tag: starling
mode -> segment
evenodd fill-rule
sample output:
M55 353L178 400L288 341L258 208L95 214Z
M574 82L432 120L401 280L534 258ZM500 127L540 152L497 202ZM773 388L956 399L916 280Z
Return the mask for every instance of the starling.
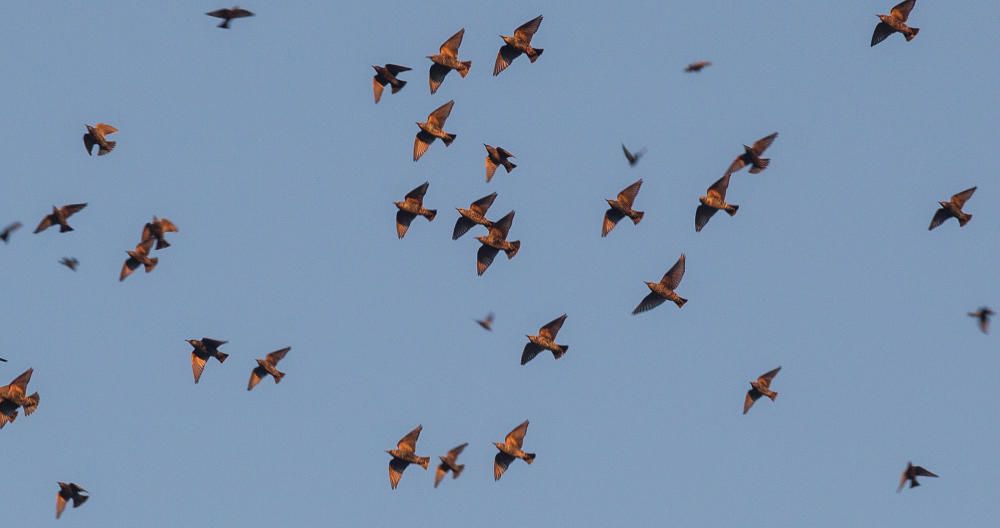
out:
M643 218L645 212L633 210L632 205L644 180L640 179L624 189L617 195L617 199L605 199L610 208L605 212L602 229L602 237L606 237L609 233L623 217L628 216L636 226Z
M376 72L373 78L373 85L374 99L376 104L380 101L385 85L391 85L391 93L394 94L401 90L406 85L406 81L397 79L396 75L403 72L412 70L411 68L393 64L387 64L384 66L372 65Z
M104 123L99 123L93 126L84 124L88 132L82 136L88 155L92 155L92 150L95 145L99 145L98 156L102 156L111 152L116 147L116 142L105 139L107 135L114 133L118 131L115 127Z
M908 480L910 483L910 489L920 485L916 478L917 476L932 477L936 478L939 476L920 466L916 466L912 465L912 462L908 462L906 469L902 473L897 490L897 493L901 491Z
M232 8L226 8L218 9L205 14L209 16L222 19L222 21L217 27L226 29L230 28L229 24L231 20L241 18L255 16L254 13L236 6Z
M79 263L78 259L74 257L64 257L58 262L73 271L76 271Z
M444 42L439 49L439 54L435 55L427 56L433 63L430 68L429 73L429 83L431 95L436 92L447 74L452 70L458 71L462 78L466 77L471 69L472 61L460 61L458 58L458 50L461 45L464 34L464 27Z
M407 193L404 201L393 202L399 210L396 215L396 227L398 238L402 239L405 235L413 219L417 216L422 216L428 219L428 221L433 221L436 215L436 210L423 208L423 198L429 186L429 182L426 182Z
M781 369L780 366L763 374L756 380L750 381L751 389L747 392L744 403L743 414L745 415L754 404L762 395L767 397L774 401L779 393L770 390L770 384L773 379Z
M503 250L510 260L518 253L521 244L520 241L506 241L515 214L513 210L489 227L489 233L485 236L477 236L476 239L482 244L477 253L477 274L482 276L491 264L499 251Z
M980 330L985 334L987 334L989 329L990 318L995 312L988 307L979 307L977 311L968 313L968 316L977 318Z
M60 489L57 493L56 502L56 518L59 519L63 512L66 506L68 501L72 501L74 509L80 506L89 499L89 495L83 495L88 491L74 483L70 483L58 482Z
M758 140L751 146L744 145L744 153L738 156L731 164L728 170L731 173L736 172L748 165L752 166L749 171L753 175L759 173L766 169L770 163L770 159L760 157L764 152L771 145L778 135L776 132Z
M194 339L187 339L186 342L192 346L191 358L193 375L195 384L198 383L209 358L214 356L221 365L228 358L229 354L219 351L218 347L228 342L204 337L200 340Z
M710 61L697 61L687 65L684 71L688 73L699 72L706 67L712 64Z
M556 360L560 359L568 350L568 345L562 345L555 343L555 339L565 320L568 315L564 314L540 328L538 335L528 335L529 342L524 347L521 358L521 366L534 359L542 350L550 350Z
M494 147L484 143L487 153L485 160L486 176L486 181L490 182L498 166L502 165L508 174L517 166L513 163L509 161L509 158L516 157L513 154L501 147Z
M910 41L919 33L919 28L912 28L906 25L907 18L915 3L915 0L904 0L893 7L889 15L881 14L876 15L880 20L875 29L871 41L871 47L875 46L894 33L899 32L904 35L906 41Z
M679 258L675 263L664 275L658 283L650 282L644 282L651 291L636 307L631 314L635 315L650 310L658 306L667 300L672 300L680 309L688 300L679 296L675 291L682 279L685 272L685 267L686 259L685 254L681 254Z
M629 166L634 167L638 162L641 157L645 154L646 150L645 148L633 153L622 143L622 149L625 156L628 162Z
M165 238L165 234L169 232L178 232L177 227L169 220L165 218L159 218L153 216L152 221L145 224L141 236L141 240L145 241L151 238L156 239L156 244L155 249L159 250L170 246L170 244Z
M488 210L492 205L498 194L494 192L479 199L473 202L468 209L457 208L460 216L455 225L453 232L453 240L456 240L462 236L470 229L476 225L481 225L489 229L494 224L484 216Z
M265 359L257 359L258 366L253 369L249 381L247 389L249 391L253 389L261 380L261 379L269 374L274 378L275 384L279 383L286 374L277 370L276 366L286 355L290 350L291 347L286 347L279 350L269 353Z
M523 441L529 424L529 420L526 420L508 433L503 443L497 442L493 442L499 451L495 456L494 465L494 473L495 481L498 481L509 466L516 458L520 458L530 465L534 460L536 456L534 453L527 453L522 450Z
M21 228L22 224L19 222L13 222L5 227L0 233L0 241L3 241L5 244L9 242L10 235L15 231Z
M488 331L492 331L492 327L495 317L493 312L489 312L485 318L480 320L476 320L476 323L484 329Z
M416 122L421 131L416 134L413 150L413 160L417 161L426 151L435 139L440 137L446 146L449 146L457 136L446 132L442 128L449 116L454 104L453 99L438 108L429 114L426 122Z
M66 222L69 217L86 207L86 203L80 204L69 204L59 208L52 206L52 213L44 217L35 229L34 233L38 233L44 231L54 224L60 225L60 232L67 232L75 230Z
M8 385L0 387L0 430L8 423L14 422L18 415L17 409L19 407L23 408L25 416L29 416L36 411L40 399L37 392L27 397L27 386L30 381L33 371L30 367L29 369L17 377Z
M739 206L734 204L730 204L725 201L726 194L732 172L727 171L725 175L710 186L707 191L706 195L699 197L700 204L696 210L695 225L696 232L700 232L714 214L721 209L726 211L730 216L734 216L737 212Z
M430 458L420 456L415 454L415 449L416 443L422 430L422 425L419 425L398 441L396 449L385 451L393 457L389 463L389 477L391 488L396 489L404 470L412 463L418 464L426 470L429 466Z
M967 224L971 220L972 215L961 211L964 205L976 191L977 187L972 187L952 196L949 201L939 201L940 207L936 212L929 226L928 230L933 230L948 219L953 217L957 219L961 227Z
M149 253L152 247L153 239L147 239L141 242L132 250L125 251L129 257L123 264L120 274L119 280L123 281L135 271L140 265L144 266L146 274L154 270L158 262L158 258L154 257L149 257Z
M457 464L457 458L469 443L463 443L449 451L445 456L439 457L441 461L436 470L434 486L436 489L447 473L451 470L453 479L457 479L465 468L465 464ZM396 482L399 482L397 477Z
M539 16L525 23L517 28L514 33L513 37L502 35L500 36L506 44L499 49L494 68L493 75L496 76L507 68L511 62L523 53L528 55L531 63L533 63L540 57L544 50L539 48L533 48L531 45L531 39L540 26L543 16Z

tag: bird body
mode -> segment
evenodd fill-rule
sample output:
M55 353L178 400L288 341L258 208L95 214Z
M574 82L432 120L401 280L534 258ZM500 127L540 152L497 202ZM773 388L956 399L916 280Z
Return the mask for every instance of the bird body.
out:
M762 157L763 153L770 147L778 135L776 132L757 140L752 146L743 145L744 153L736 157L729 167L728 172L736 172L747 166L751 167L749 172L753 174L759 173L766 169L770 163L770 159Z
M477 275L482 275L491 264L499 251L504 251L507 256L508 260L512 259L518 252L521 245L520 241L508 241L507 237L514 217L515 211L510 211L508 214L490 226L488 234L484 236L477 236L476 239L482 244L477 253Z
M3 241L5 244L9 242L10 235L15 231L22 227L22 222L14 222L6 226L5 226L3 230L0 230L0 241Z
M169 232L177 232L178 228L169 220L165 218L160 218L153 216L152 220L144 225L141 236L141 240L145 241L153 238L156 242L155 250L164 249L171 245L165 238L165 234Z
M453 240L456 240L465 234L470 229L476 225L481 225L490 230L494 224L486 218L486 214L498 195L495 192L478 199L471 204L469 208L456 208L460 215L456 222L453 232Z
M449 451L445 456L439 456L441 463L436 467L434 487L437 488L449 470L452 474L453 479L457 479L464 470L465 464L457 464L457 458L469 443L463 443Z
M123 281L135 271L140 265L144 267L146 273L153 271L158 263L158 257L148 257L153 243L153 239L149 238L140 243L132 250L125 251L129 257L123 264L120 273L119 281Z
M712 64L710 61L698 61L689 64L686 66L684 71L689 73L694 72L699 72L706 67Z
M985 334L988 333L991 316L995 314L994 310L984 306L973 312L969 312L968 316L977 318L980 330Z
M64 257L58 262L62 265L75 272L79 264L79 260L74 257Z
M728 203L726 200L726 194L732 172L728 170L725 175L710 186L705 195L699 197L700 206L696 210L695 224L696 232L699 232L714 214L719 210L724 210L731 216L735 215L739 207L738 205Z
M493 312L489 312L486 317L480 320L476 320L476 323L484 329L488 331L492 331L492 327L495 317Z

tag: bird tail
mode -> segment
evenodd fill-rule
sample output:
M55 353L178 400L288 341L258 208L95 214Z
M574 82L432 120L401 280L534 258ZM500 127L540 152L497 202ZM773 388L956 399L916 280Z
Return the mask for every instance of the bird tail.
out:
M391 92L391 93L395 94L399 91L406 85L407 81L399 80L397 80L397 84L392 85Z
M422 468L426 470L429 467L430 457L418 457L418 463Z
M635 214L630 217L633 222L634 225L636 225L642 220L644 216L644 212L640 211L636 211L633 213Z
M460 63L461 67L458 70L462 78L465 78L468 74L470 70L472 65L472 61L465 61Z
M465 466L464 464L460 465L456 465L453 470L453 479L457 479L464 470Z
M553 352L554 357L555 359L559 359L568 352L568 345L557 345L561 349L557 352Z
M456 134L452 134L448 133L450 134L446 134L446 138L442 138L442 140L446 146L450 146L451 143L456 139L457 135Z
M773 401L777 398L778 394L778 392L774 392L772 391L771 393L767 395L770 399L772 401Z
M156 248L157 250L165 248L170 247L171 244L164 239L163 240L162 238L157 240Z
M517 165L509 161L505 161L503 164L507 173L509 173L514 169L518 166Z
M220 362L220 364L225 362L225 361L229 356L229 354L217 351L215 354L215 358Z
M684 305L688 300L684 298L678 296L677 298L673 300L679 309L680 308L684 306Z
M957 218L960 224L960 227L966 225L971 219L973 215L971 214L967 214L965 215Z
M910 486L908 487L912 488L920 486L919 482L918 482L915 478L910 480Z
M911 27L911 32L907 34L904 35L906 40L906 41L910 41L914 39L920 30L919 28Z
M60 225L60 232L67 232L75 230L70 226L65 224L61 224L63 225Z
M222 22L217 25L218 29L219 28L229 29L229 24L230 20L225 18Z
M758 163L750 169L749 173L755 174L759 173L768 167L771 160L768 158L760 158Z
M726 211L729 216L735 216L740 206L736 205L730 204L730 206L726 208Z
M80 506L86 502L90 497L88 496L82 495L78 495L74 497L73 502L73 507L76 508Z
M106 141L106 148L102 145L98 153L99 156L104 155L110 153L114 149L116 145L116 141Z
M512 249L504 250L506 255L507 255L508 259L512 259L517 254L519 250L521 245L520 241L515 241L511 242Z
M429 221L433 221L436 216L437 212L436 208L432 210L428 209L423 214L428 220Z
M153 271L158 263L158 258L149 258L149 263L144 265L146 274L152 271Z
M524 455L523 460L528 464L532 464L532 463L536 457L536 453L524 453Z
M28 397L27 400L28 400L26 404L22 404L22 408L24 409L25 416L29 416L37 409L40 399L39 395L36 391L35 393Z
M285 372L278 371L276 370L274 375L273 375L276 384L281 382L282 378L285 376Z
M531 63L534 63L543 53L544 49L529 48L526 51Z

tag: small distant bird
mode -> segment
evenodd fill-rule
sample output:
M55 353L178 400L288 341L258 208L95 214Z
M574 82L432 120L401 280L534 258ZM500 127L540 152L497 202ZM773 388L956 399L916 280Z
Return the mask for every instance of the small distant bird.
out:
M538 29L543 18L540 14L539 16L523 24L516 29L513 36L499 35L506 44L499 49L494 68L493 75L496 76L507 68L511 62L523 53L528 56L532 64L540 57L544 50L539 48L533 48L531 45L531 39Z
M411 463L419 465L426 470L429 466L430 458L417 455L415 452L415 447L422 429L422 425L419 425L399 440L395 449L385 451L393 457L389 463L389 477L391 488L396 489L404 471Z
M279 383L285 375L285 373L277 370L276 366L289 352L291 347L286 347L279 350L269 353L265 359L257 359L258 366L253 369L249 381L247 389L249 391L253 389L263 378L269 374L274 378L275 384Z
M457 479L465 468L465 464L457 464L457 458L469 443L463 443L449 451L445 456L439 457L441 462L436 468L434 487L437 488L447 473L451 470L453 479Z
M911 482L909 486L911 489L920 485L916 478L918 476L938 478L939 476L920 466L916 466L912 465L912 462L908 462L906 469L902 473L897 490L897 493L901 491L907 481Z
M710 61L697 61L687 65L684 71L688 73L699 72L706 67L712 64Z
M83 495L88 491L74 483L57 482L60 488L57 493L56 502L56 518L59 519L63 512L66 506L68 501L72 501L74 509L84 504L89 499L89 495Z
M124 262L120 272L119 281L123 281L135 271L140 265L144 267L146 273L153 271L158 263L158 258L154 257L149 257L149 253L152 247L153 241L151 238L139 243L133 250L126 251L128 257Z
M34 233L39 233L47 229L54 224L60 226L60 232L67 232L75 230L67 223L68 218L86 207L87 203L73 204L65 205L59 208L52 206L52 212L44 217L35 229Z
M602 228L602 237L606 237L621 219L627 216L631 219L634 225L637 225L643 218L645 212L633 210L632 205L644 180L640 179L619 192L616 199L605 199L610 207L605 213Z
M195 384L198 383L209 358L214 356L221 365L230 355L219 351L218 347L228 342L204 337L200 340L194 339L187 339L186 342L193 347L191 354L192 370Z
M104 123L99 123L93 126L84 124L88 132L83 135L83 141L85 145L88 155L92 155L93 147L97 144L99 147L98 156L102 156L111 152L116 147L116 142L105 139L107 135L114 133L118 131L115 127Z
M906 41L910 41L919 33L919 28L912 28L906 25L907 19L915 4L915 0L905 0L893 7L889 15L881 14L876 15L881 21L876 27L872 36L871 43L872 47L878 44L895 32L899 32L904 35Z
M968 316L977 318L980 330L985 334L988 333L990 321L990 317L996 313L988 307L979 307L977 311L968 313Z
M74 257L64 257L58 262L73 271L76 271L79 264L79 260Z
M696 232L700 232L714 214L719 210L724 210L731 216L735 215L739 207L738 205L728 203L725 199L727 190L732 172L727 171L725 175L710 186L707 191L706 195L699 197L700 204L696 211L695 224Z
M971 220L972 215L961 211L964 205L973 195L978 187L972 187L952 196L949 201L939 201L940 207L936 212L929 226L928 230L933 230L948 219L953 217L957 219L961 228Z
M747 165L751 165L750 173L755 174L759 173L766 169L770 163L770 159L760 157L774 141L779 134L776 132L758 140L751 146L744 145L745 152L737 157L731 164L728 170L729 173L737 172Z
M3 358L0 358L0 362L7 362L7 360Z
M495 317L493 312L489 312L485 318L480 320L476 320L476 323L484 329L488 331L492 331L492 327Z
M486 181L490 182L498 166L503 166L508 174L517 166L513 163L508 159L516 156L501 147L494 147L484 143L487 153L485 160L486 176Z
M488 229L494 224L484 216L497 197L497 193L495 192L478 199L473 202L468 209L460 208L456 208L460 215L459 219L456 222L453 232L453 240L456 240L465 234L470 229L476 225L482 225Z
M429 186L429 182L425 182L405 195L404 201L395 201L394 203L399 210L396 215L396 227L398 238L402 239L405 235L413 219L418 215L427 218L428 221L433 221L437 211L432 209L427 209L423 207L423 198Z
M446 75L452 70L458 71L462 78L467 76L471 68L472 61L460 61L458 58L458 50L461 45L464 35L464 27L445 41L439 48L439 54L427 56L433 63L430 68L429 73L429 84L431 94L434 94L442 83Z
M525 346L522 352L521 361L522 366L533 359L543 350L550 350L556 360L560 359L568 350L568 345L562 345L555 343L555 339L565 320L568 315L564 314L540 328L538 335L527 335L529 342Z
M445 132L442 128L449 116L454 104L452 99L429 114L426 122L416 122L421 131L416 134L413 150L413 160L418 161L436 138L440 138L447 147L453 142L457 135Z
M630 166L634 167L638 162L641 157L646 153L646 149L644 148L634 153L633 153L622 143L622 149L625 156Z
M744 403L743 414L745 415L758 399L763 395L774 401L779 393L769 390L770 384L773 379L781 369L780 366L763 374L756 380L750 381L751 389L747 392Z
M19 222L13 222L5 227L0 233L0 238L5 244L9 242L10 235L15 231L21 228L22 224Z
M675 291L681 281L685 272L685 268L686 258L685 254L681 254L679 258L675 263L664 275L658 283L650 282L644 282L651 291L636 307L631 314L635 315L650 310L658 306L667 300L672 300L680 309L688 300L680 296Z
M165 238L165 234L169 232L178 232L178 228L169 220L165 218L159 218L153 216L152 221L145 224L141 236L142 241L151 239L155 239L156 243L155 249L159 250L170 246L170 244Z
M516 459L521 459L530 465L536 457L536 454L524 452L522 448L524 438L530 421L526 420L506 435L504 442L493 442L499 451L495 456L494 467L494 473L495 481L499 480L512 462Z
M40 400L38 392L27 397L27 386L30 381L33 371L32 367L17 377L8 385L0 387L0 430L8 423L14 422L18 415L17 409L21 407L24 411L25 416L31 415L36 410Z
M406 85L407 81L397 79L396 75L403 72L410 71L412 68L393 64L387 64L384 66L372 65L376 73L373 78L373 85L374 99L376 104L380 101L384 88L387 84L391 86L391 93L394 94L401 90Z
M218 9L205 14L209 16L222 19L222 22L216 27L229 29L231 20L240 18L256 16L254 13L236 6L229 8Z
M518 252L521 245L521 241L508 241L507 237L515 214L513 210L489 227L489 233L485 236L477 236L476 239L482 244L477 253L477 274L481 276L489 268L498 252L502 250L510 261Z

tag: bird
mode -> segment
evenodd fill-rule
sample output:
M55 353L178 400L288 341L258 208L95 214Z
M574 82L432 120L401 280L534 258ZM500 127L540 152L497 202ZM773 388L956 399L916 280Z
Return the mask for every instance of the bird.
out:
M440 137L446 146L450 146L457 136L453 134L446 132L442 129L451 112L454 102L450 100L429 114L426 122L416 122L421 131L416 134L413 150L413 160L416 161L420 159L435 139Z
M627 215L636 226L643 218L645 212L633 210L632 206L644 180L639 179L619 192L616 199L605 199L610 207L606 212L604 216L602 228L602 237L606 237L614 228L619 221Z
M393 457L389 463L389 477L391 488L396 489L404 470L412 463L419 465L426 470L429 466L430 458L420 456L415 453L415 447L422 429L422 425L418 425L398 441L396 449L385 451Z
M88 155L92 155L93 148L96 144L100 147L98 151L98 156L102 156L111 152L116 147L116 142L106 139L106 135L114 133L118 131L115 127L104 123L98 123L93 126L85 124L87 131L83 136L83 141Z
M230 355L217 350L220 346L227 343L227 341L212 339L204 336L201 340L193 339L187 339L186 342L193 347L191 354L192 370L195 384L198 383L205 367L208 359L212 357L216 358L221 365Z
M434 486L436 489L448 472L451 471L453 479L457 479L465 468L465 464L457 464L457 458L469 443L463 443L449 451L445 456L438 457L442 462L436 467Z
M458 58L458 50L461 45L464 35L464 27L447 39L440 47L438 54L427 56L433 63L430 67L429 74L429 81L430 93L434 94L442 83L446 75L452 70L457 70L463 79L468 75L472 65L472 61L460 61Z
M651 293L647 294L631 313L634 315L650 310L658 306L667 300L673 301L679 308L683 307L687 300L677 294L675 290L679 285L685 272L686 256L682 253L673 266L666 272L658 283L650 282L644 282L651 291Z
M482 225L488 229L493 226L493 222L487 219L485 215L497 197L497 193L495 192L482 197L471 203L469 209L460 208L456 208L460 215L456 222L453 232L452 240L456 240L465 234L469 230L476 225Z
M476 320L476 323L484 329L488 331L492 331L492 327L495 317L493 312L489 312L485 318L480 320Z
M287 354L292 347L286 347L267 354L266 359L256 359L258 366L252 370L247 389L249 391L253 389L263 378L269 374L274 378L275 384L279 383L285 375L285 373L277 370L276 366Z
M699 72L706 67L713 64L709 61L703 61L699 61L691 63L686 66L684 71L688 73Z
M911 11L915 4L915 0L904 0L892 8L889 15L881 14L875 15L881 20L876 26L871 39L871 47L873 47L881 42L894 33L899 31L905 38L907 42L913 40L920 29L907 26L906 22Z
M556 360L560 359L568 350L568 345L560 345L555 342L556 337L568 315L563 314L540 328L538 335L526 335L529 341L523 349L520 364L523 365L535 358L542 350L550 350Z
M0 362L7 362L7 360L3 358L0 358Z
M153 239L148 239L137 244L133 250L126 251L128 257L124 262L120 272L119 281L123 281L135 271L140 265L144 267L146 273L153 271L158 263L158 258L154 257L149 257L149 253L152 247Z
M496 455L494 461L494 475L495 481L499 480L512 462L516 459L523 459L527 464L531 465L536 457L536 453L529 453L522 450L524 438L530 421L526 420L506 435L504 442L493 442L499 451Z
M734 216L740 206L728 203L725 200L727 190L732 172L727 171L725 175L711 185L708 189L706 195L699 197L700 205L696 208L695 225L696 232L700 232L714 214L719 210L725 210L730 216Z
M949 201L939 201L940 207L935 213L929 226L928 230L933 230L948 219L953 217L957 219L961 227L965 226L971 219L973 215L963 212L962 209L964 205L973 195L978 187L972 187L952 196Z
M51 226L55 224L60 226L60 232L67 232L75 230L67 223L68 218L86 207L87 203L70 204L60 207L52 206L52 212L44 217L35 229L34 233L39 233L47 229Z
M76 271L79 264L79 260L74 257L64 257L58 262L73 271Z
M9 241L10 235L14 232L22 227L21 222L14 222L4 227L0 234L0 241L3 241L6 245Z
M35 412L40 401L39 394L36 392L29 396L27 394L27 387L34 370L30 368L17 377L8 385L0 387L0 430L8 423L14 422L18 415L17 408L22 408L26 417Z
M638 162L642 156L646 153L646 149L644 148L634 153L629 150L623 143L622 145L622 149L629 166L634 167Z
M901 491L907 481L911 482L909 486L911 489L920 485L916 477L920 476L938 478L938 475L920 466L914 466L912 462L908 462L907 466L901 475L898 487L897 488L897 493Z
M508 241L507 237L515 214L513 210L489 227L489 233L485 236L477 236L476 239L482 244L477 253L477 274L481 276L489 268L498 252L503 250L510 261L518 252L521 245L521 241Z
M513 163L509 161L509 158L516 157L512 153L501 147L494 147L484 143L487 153L485 160L486 176L486 181L490 182L498 166L503 166L508 174L517 166Z
M391 64L387 64L383 66L374 65L372 66L376 72L373 78L373 86L374 98L376 105L380 101L384 88L387 84L391 86L391 93L394 94L401 90L406 85L407 81L404 81L395 77L400 73L410 71L411 68L399 65Z
M770 163L770 159L760 157L769 147L774 141L779 134L775 132L758 140L751 146L744 145L744 153L737 156L728 169L730 173L736 172L748 165L752 166L749 171L753 175L759 173L766 169Z
M222 19L222 22L219 23L217 27L226 29L230 29L230 21L234 19L256 16L254 13L236 6L229 8L218 9L205 14L209 16Z
M398 238L402 239L405 235L413 219L418 215L427 218L428 221L434 221L437 210L423 208L423 198L429 186L429 182L424 182L423 184L415 188L405 195L404 201L395 201L394 203L399 210L396 212L396 227Z
M68 501L72 501L74 509L84 504L89 499L89 495L83 495L88 491L74 483L70 483L58 482L59 488L56 498L56 518L59 519L63 512Z
M169 220L165 218L160 218L153 216L152 220L144 225L141 236L141 240L145 241L149 239L155 239L156 243L155 249L159 250L170 246L171 245L165 238L165 234L169 232L178 232L178 228Z
M755 380L749 382L752 388L746 393L743 410L744 416L759 398L763 395L774 401L779 393L770 390L770 383L782 368L780 366L763 374Z
M543 18L540 14L539 16L523 24L516 29L513 36L500 35L500 38L506 43L499 49L494 68L493 75L496 76L507 68L511 62L523 53L527 55L533 64L542 54L544 50L540 48L533 48L531 45L532 38L538 29Z
M989 329L990 318L995 312L988 307L983 306L974 312L969 312L968 316L977 318L980 330L985 334L987 334Z

